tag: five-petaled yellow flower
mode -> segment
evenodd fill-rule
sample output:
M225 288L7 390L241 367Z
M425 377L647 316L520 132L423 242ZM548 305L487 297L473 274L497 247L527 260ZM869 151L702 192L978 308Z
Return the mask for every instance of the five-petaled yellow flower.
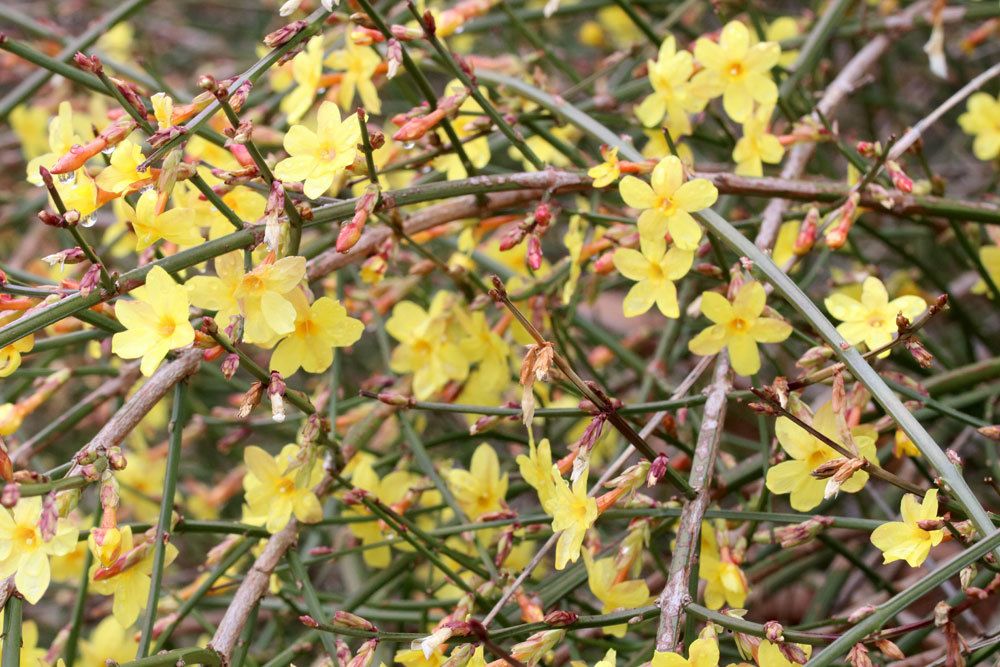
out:
M194 330L188 319L189 315L188 290L182 285L178 285L162 267L154 266L148 274L145 285L132 290L133 300L118 300L115 305L115 315L127 331L114 334L112 341L112 353L126 359L142 358L139 370L147 377L152 374L169 351L190 345L194 340Z
M201 243L203 239L198 229L194 224L192 210L184 208L174 208L160 213L156 212L158 195L155 191L149 190L142 193L134 209L123 200L121 205L125 218L131 225L136 235L136 251L143 250L161 239L183 246L193 246Z
M295 290L287 296L296 310L294 330L278 344L271 358L270 368L288 377L301 368L308 373L320 373L329 368L333 360L333 348L353 345L361 336L364 326L360 320L350 317L339 301L323 296L309 305L302 290Z
M422 478L404 470L393 470L380 479L369 461L363 460L356 467L351 477L351 484L356 488L367 492L386 505L401 509L399 504L411 493L411 489L420 484ZM371 520L351 522L348 526L352 534L366 546L389 540L397 539L401 546L408 545L392 533L384 522ZM368 566L375 568L385 568L391 563L391 551L388 543L379 546L367 548L363 551L363 559ZM345 512L346 517L371 517L372 513L365 505L358 503L348 507Z
M763 163L776 164L780 162L784 154L784 148L777 137L769 132L768 126L774 107L764 105L757 108L743 123L743 135L737 142L732 154L733 159L736 163L736 174L759 177L763 175Z
M926 528L920 526L921 522L939 522L938 509L937 489L929 489L921 502L914 494L904 494L900 507L902 521L882 524L871 534L871 542L883 552L885 564L904 559L911 567L919 567L927 557L931 548L938 545L944 539L944 531L926 524Z
M605 161L589 169L587 175L593 179L593 187L598 188L602 188L616 181L620 175L620 169L618 155L618 147L605 148L607 149L602 148L602 153Z
M812 475L819 465L843 456L824 442L802 428L786 417L780 417L776 420L775 431L781 447L791 458L768 469L766 481L767 488L774 494L790 494L790 506L799 511L810 511L823 501L827 482ZM826 403L817 411L812 420L812 427L836 443L844 444L830 403ZM870 425L862 425L851 429L852 438L861 456L871 462L877 464L875 449L876 430ZM868 473L863 470L858 470L840 486L840 490L849 493L860 491L868 480Z
M673 246L668 251L662 235L652 236L640 234L640 251L627 248L618 248L613 257L614 265L622 275L631 280L638 281L630 289L623 302L623 309L625 317L633 317L646 312L655 303L662 314L669 318L677 318L679 314L675 282L687 274L693 263L693 252Z
M912 295L905 295L890 301L885 285L877 277L867 277L864 282L860 301L841 293L836 293L827 298L824 303L831 315L842 322L836 329L852 346L864 342L870 351L877 349L891 342L898 329L896 320L899 313L911 321L925 310L927 304L922 298ZM885 351L880 356L887 356L889 351Z
M296 124L308 111L315 100L322 76L323 56L323 39L320 34L311 38L307 43L305 49L296 55L291 62L292 77L296 85L291 92L283 96L280 105L280 109L287 114L287 122Z
M677 50L675 38L669 35L663 42L659 50L657 60L647 60L648 78L653 90L635 110L635 115L645 127L655 127L666 118L666 127L675 139L693 132L688 114L700 112L706 106L707 98L698 94L689 81L694 69L692 54L685 50Z
M582 553L588 576L588 584L592 593L602 604L602 614L621 609L632 609L640 607L647 603L650 598L650 592L644 579L620 579L619 570L613 557L602 558L595 561L586 549ZM625 635L627 628L627 624L603 627L605 634L620 637Z
M532 439L529 443L529 455L519 454L516 459L523 481L535 489L542 509L549 514L553 513L551 504L555 494L555 486L552 471L553 464L549 440L545 437L536 446Z
M404 301L395 305L391 316L386 322L386 331L400 343L393 351L389 367L396 373L413 373L413 392L418 399L424 400L439 390L450 380L463 380L468 374L468 362L461 349L448 335L448 320L443 316L450 298L445 292L439 292L432 302L429 312L412 302Z
M79 530L66 519L55 519L53 535L44 536L41 528L43 507L42 498L37 497L20 498L11 510L0 508L0 578L14 577L14 584L19 592L30 604L37 604L49 586L51 575L49 557L65 555L75 549Z
M973 151L976 158L986 161L993 160L1000 156L1000 96L995 98L984 92L979 92L970 96L967 105L967 111L958 118L958 123L965 133L974 136Z
M722 30L718 43L703 37L696 40L694 56L705 68L692 78L692 85L711 91L712 96L722 94L724 111L735 121L742 123L751 115L754 101L764 105L775 105L779 91L769 72L777 63L781 55L780 47L775 42L761 42L751 45L751 35L746 26L738 21L731 21Z
M703 521L701 533L701 552L699 564L699 577L706 581L705 595L705 603L708 608L715 610L727 605L732 608L742 608L749 591L748 579L739 566L728 555L721 552L712 525Z
M336 178L352 165L358 152L357 148L360 138L360 127L356 118L352 115L342 121L338 106L332 102L324 101L320 106L317 119L317 131L314 132L303 125L293 125L285 135L283 145L289 156L276 164L274 171L276 177L282 180L303 182L303 193L314 200L328 191Z
M149 179L151 175L150 170L137 171L137 167L146 159L141 150L141 146L126 139L116 146L110 158L110 164L99 173L96 179L96 185L107 192L118 193L123 193L133 188L133 184Z
M763 316L766 298L765 290L759 282L749 281L741 286L731 303L719 293L707 291L702 294L701 312L714 323L689 341L689 349L695 354L703 356L717 354L724 346L728 350L732 367L737 374L748 376L757 373L761 365L758 343L776 343L786 340L793 329L788 323L778 319Z
M718 667L720 656L717 640L713 637L703 636L692 642L688 652L688 659L675 652L655 652L651 661L651 667Z
M151 539L145 535L141 535L142 541L135 545L130 525L121 528L120 557L105 568L98 556L99 548L96 544L92 534L88 541L88 546L95 557L89 573L91 589L98 594L113 596L112 612L114 617L122 627L127 628L133 624L147 604L151 581L154 553ZM164 566L170 565L176 558L179 550L169 541L166 546Z
M696 250L701 237L701 228L690 214L710 207L718 199L718 192L715 186L706 179L698 178L685 182L684 170L680 159L672 155L664 158L653 168L650 185L631 175L622 179L619 185L620 193L625 203L634 208L643 210L638 219L640 233L647 236L664 236L668 231L677 247L684 250Z
M473 520L485 514L499 511L503 508L508 486L508 475L500 473L499 460L493 447L487 443L481 443L475 451L468 471L456 468L448 471L447 479L456 500L465 514Z
M365 108L369 113L378 114L381 110L380 100L375 86L372 80L382 59L372 48L356 44L348 35L346 39L346 48L335 51L326 58L325 64L333 69L343 71L343 76L339 84L337 101L341 109L348 111L357 91Z
M298 521L305 523L314 523L322 519L322 509L313 488L317 485L322 477L322 469L296 444L287 444L275 458L259 447L250 446L245 449L244 459L248 472L243 481L246 503L244 515L248 522L264 526L270 532L277 532L285 527L293 514Z
M587 532L597 519L599 512L596 500L587 494L588 471L586 469L574 482L571 489L568 481L559 475L558 470L553 469L551 473L553 477L554 491L551 503L552 529L554 533L560 533L556 547L555 568L562 571L569 562L576 562L580 556L581 547Z

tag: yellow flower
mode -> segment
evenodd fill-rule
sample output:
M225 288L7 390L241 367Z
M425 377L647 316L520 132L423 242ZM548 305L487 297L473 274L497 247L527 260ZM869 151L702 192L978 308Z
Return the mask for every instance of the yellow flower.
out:
M234 231L233 225L218 209L203 197L200 191L188 180L178 182L173 194L176 206L188 209L192 226L203 228L208 227L208 238L213 240ZM236 186L220 194L222 201L242 220L251 222L257 221L263 216L267 199L261 194L247 187ZM223 182L204 167L198 167L198 173L208 185L213 186Z
M422 649L408 649L397 651L394 657L394 661L407 667L440 667L444 663L446 659L443 646L438 646L427 656Z
M769 132L768 127L773 107L764 105L758 107L743 123L743 135L738 141L731 156L736 163L736 174L759 177L763 175L763 168L762 163L775 164L780 162L784 154L784 148L776 136Z
M364 326L361 321L347 315L346 309L336 300L323 296L309 305L302 290L296 289L287 296L295 308L295 330L278 344L271 358L270 368L288 377L301 368L308 373L320 373L329 368L333 360L333 348L353 345L361 336Z
M885 285L878 278L869 277L864 280L860 301L840 293L836 293L827 298L824 303L831 315L842 322L836 329L852 346L864 342L869 350L874 350L891 342L898 329L896 322L897 317L900 313L911 321L925 310L926 303L921 297L910 295L902 296L890 301ZM885 357L890 352L885 350L879 357Z
M726 605L732 608L741 608L744 604L749 591L747 578L738 565L730 558L721 554L712 526L703 521L701 533L701 552L699 566L699 576L706 581L705 596L705 605L714 610L719 609Z
M488 164L492 156L488 136L473 137L481 132L483 125L482 120L484 112L481 106L470 96L465 99L459 107L458 114L451 122L453 128L471 164L478 169ZM456 180L465 178L469 175L458 155L453 150L433 158L431 166L437 171L446 173L448 180ZM466 89L460 81L452 80L445 86L444 96L458 95ZM450 138L441 129L438 134L443 144L450 144ZM486 94L485 88L480 88L481 93Z
M781 55L780 47L775 42L763 42L751 45L750 32L744 24L738 21L732 21L723 28L718 43L701 37L696 42L694 56L705 68L692 79L692 85L710 90L713 96L722 94L724 111L735 121L742 123L750 116L754 101L764 105L775 105L778 93L777 87L770 76L770 71L778 61Z
M777 238L772 253L772 259L778 267L784 267L790 259L795 256L794 248L801 226L801 221L797 220L791 220L785 222L780 226Z
M631 280L638 281L630 289L623 302L623 309L625 317L633 317L646 312L655 303L662 314L669 318L677 318L679 314L676 289L674 282L683 277L689 270L693 262L693 253L675 246L666 251L666 243L661 235L651 236L640 234L640 251L627 248L618 248L613 257L614 265L623 276Z
M625 203L634 208L643 210L637 222L642 235L662 237L668 232L679 249L696 250L701 237L701 229L689 213L709 208L717 200L718 192L715 186L706 179L700 178L685 182L683 166L679 158L671 155L662 159L653 170L650 184L630 175L622 179L619 185L620 193Z
M583 557L588 575L588 584L592 593L602 604L602 613L608 613L622 609L632 609L645 605L651 596L646 582L641 579L619 581L619 573L613 557L594 560L588 550L583 550ZM605 633L619 637L624 636L627 629L626 623L603 628Z
M283 97L279 105L280 110L286 113L288 123L293 124L298 122L306 113L312 105L316 97L322 75L323 55L323 41L322 36L316 35L309 40L304 50L297 55L291 62L292 76L296 86L291 92Z
M929 489L921 502L914 494L905 494L902 499L900 509L902 521L882 524L871 534L871 542L883 552L885 564L904 559L911 567L919 567L927 557L931 548L938 545L943 539L944 531L940 529L926 530L919 525L921 521L935 522L942 518L937 515L938 509L937 489Z
M490 389L502 389L510 384L510 346L501 336L492 330L483 312L477 311L471 313L459 308L454 311L455 317L466 335L458 344L469 364L478 363L476 382Z
M595 499L587 495L587 486L589 471L585 469L570 488L569 482L559 475L558 470L552 468L551 473L554 485L553 494L551 503L552 531L560 534L556 545L555 568L562 571L569 562L576 562L579 557L585 534L598 518L598 507Z
M29 106L21 105L14 108L9 115L9 121L11 128L20 141L23 154L26 160L31 160L51 149L46 140L45 128L47 123L51 124L48 113L45 108L37 106ZM29 170L29 179L31 175Z
M741 286L731 303L719 293L707 291L702 294L700 311L714 323L694 337L689 343L690 352L702 356L717 354L724 346L728 350L733 369L738 374L748 376L759 372L761 363L757 343L777 343L786 340L793 329L788 323L778 319L762 316L765 307L766 293L762 285L756 281L748 281Z
M389 473L381 480L367 459L357 465L351 477L352 486L367 492L385 504L391 506L395 505L404 499L413 487L419 484L421 477L400 469ZM352 522L348 524L350 530L365 546L395 538L391 533L387 534L385 524L376 519L362 522ZM377 547L365 549L362 553L366 564L374 568L385 568L391 563L391 553L389 545L382 545ZM356 517L372 517L371 512L361 503L346 508L345 515Z
M49 122L48 131L48 145L49 151L30 160L27 166L27 181L40 187L43 183L40 173L40 167L51 168L58 158L69 152L73 146L82 143L80 137L74 132L72 107L68 101L62 101L58 109L58 115Z
M130 190L134 183L151 178L149 169L140 172L136 169L146 159L139 145L126 139L116 146L110 158L110 165L104 168L98 175L96 179L97 186L106 191L119 194Z
M321 467L309 458L307 452L293 443L284 446L278 456L272 457L259 447L253 446L245 448L244 459L248 472L243 481L246 503L245 518L252 523L265 526L269 532L277 532L284 528L293 514L297 520L303 523L314 523L322 519L322 509L313 488L318 484L323 475Z
M508 475L505 473L501 475L498 457L492 446L486 443L481 443L473 454L469 471L455 468L448 471L447 480L457 502L465 514L473 520L485 514L499 511L503 508L508 486Z
M757 662L760 667L798 667L798 663L793 662L784 656L778 644L774 644L766 639L762 639L757 652ZM796 644L797 647L802 650L808 660L811 655L812 647L805 644Z
M276 164L274 172L276 177L283 180L304 182L303 192L306 196L315 199L327 192L336 178L352 165L357 154L357 145L360 139L360 126L353 114L345 120L341 119L340 111L334 103L325 100L320 106L317 119L317 131L313 132L303 125L293 125L285 135L283 145L289 156Z
M668 36L660 46L657 60L647 60L648 78L653 90L635 110L636 116L645 127L658 126L666 117L666 126L674 139L690 134L692 130L689 114L699 112L706 106L707 98L698 94L689 82L694 68L692 54L684 49L677 50L674 36Z
M793 38L798 37L802 32L796 19L789 16L782 16L769 23L765 31L765 39L770 42L778 43ZM797 59L799 54L799 50L790 50L782 52L777 64L783 68L790 69Z
M99 623L87 639L81 639L80 646L80 660L75 664L79 667L104 667L109 659L122 664L134 659L138 648L138 640L134 632L130 632L120 624L114 616L108 616Z
M390 367L396 373L413 373L413 392L418 399L424 400L440 389L450 380L463 380L468 374L468 363L460 348L448 335L448 322L443 315L449 296L440 291L434 298L429 312L412 302L406 301L397 303L385 327L387 332L400 343L393 351Z
M192 212L185 208L176 208L160 213L156 211L158 195L155 191L149 190L142 193L134 210L126 201L122 204L124 216L131 225L136 235L136 251L143 250L161 239L183 246L199 245L203 239L196 226L192 224Z
M21 643L17 667L46 667L48 664L46 660L47 651L43 648L38 647L38 631L37 624L29 619L22 622L20 639ZM4 642L0 635L0 651L2 651ZM0 610L0 623L3 619L3 612ZM134 658L134 653L128 659Z
M96 555L90 571L90 589L101 595L113 595L112 613L117 621L122 627L127 628L133 624L147 603L151 581L154 551L152 544L143 537L143 542L135 545L131 527L127 525L121 528L121 555L116 563L104 569L98 557L98 548L92 534L88 541L91 551ZM166 544L164 566L173 562L178 552L176 547L171 543ZM103 573L111 571L110 577Z
M618 147L613 147L602 151L605 161L589 169L587 173L588 177L593 178L593 187L598 188L602 188L612 183L618 179L620 175L620 171L618 155Z
M563 238L563 242L567 249L570 260L569 276L562 289L562 301L563 305L569 304L576 290L579 279L582 272L582 256L588 225L582 215L572 215L569 221L567 231Z
M232 314L234 301L245 317L244 340L268 348L281 337L295 331L296 310L289 297L306 275L306 259L301 256L291 256L272 261L274 257L270 256L248 273L244 273L242 261L228 259L216 284L200 280L192 291L192 300L197 307L211 307L208 302L222 304L226 315ZM199 288L209 285L210 293L202 294ZM220 267L217 257L216 264L217 271Z
M125 359L143 358L139 369L147 377L152 374L169 351L190 345L194 340L194 330L189 321L189 305L187 289L182 285L178 285L162 267L156 266L147 274L146 284L132 290L133 301L118 300L115 305L115 315L127 331L114 334L112 341L112 352Z
M812 472L824 463L843 456L786 417L778 417L775 426L776 435L782 448L791 458L770 468L766 480L767 487L772 493L781 494L789 493L791 507L799 511L808 511L819 505L823 499L827 481L812 476ZM826 402L817 412L812 421L812 427L834 442L843 445L831 404ZM877 463L875 452L875 429L869 425L863 425L851 429L851 434L861 456L873 463ZM839 487L841 491L849 493L860 491L868 480L868 473L860 469Z
M13 575L16 588L30 604L36 604L47 590L51 575L49 557L67 554L75 548L79 530L66 519L57 519L53 535L47 538L43 536L40 524L42 520L42 501L40 497L27 497L19 500L12 510L0 509L0 579Z
M981 261L988 274L996 285L1000 286L1000 246L996 245L990 245L981 247L979 253ZM989 298L993 298L993 291L989 290L984 280L980 279L977 284L973 286L972 291L978 294L987 294Z
M718 667L720 655L717 640L712 637L701 637L693 642L689 648L688 659L675 652L662 652L656 651L651 661L651 667Z
M346 48L335 51L326 58L325 65L344 72L339 88L337 100L340 107L346 113L352 110L350 106L357 91L365 108L369 113L378 114L381 110L380 100L375 86L372 80L381 61L377 53L369 47L358 45L348 36L346 40Z
M902 429L897 428L894 435L893 457L900 458L905 455L917 457L921 456L921 452Z
M986 161L992 160L1000 156L1000 96L995 98L984 92L979 92L970 96L967 105L967 111L958 118L958 123L965 133L974 136L973 151L976 158Z
M0 349L0 378L8 377L12 374L20 367L22 359L22 354L31 351L34 345L34 335L28 335L5 346ZM0 326L5 326L16 320L20 314L18 313L12 313L5 316L0 316Z
M157 122L159 130L167 129L173 125L172 119L173 113L173 100L168 94L161 92L152 95L150 99L153 109L154 116Z
M549 440L545 437L536 446L532 439L529 443L529 455L519 454L516 459L523 481L535 489L544 512L553 515L552 501L555 495L555 487L552 470L553 465Z

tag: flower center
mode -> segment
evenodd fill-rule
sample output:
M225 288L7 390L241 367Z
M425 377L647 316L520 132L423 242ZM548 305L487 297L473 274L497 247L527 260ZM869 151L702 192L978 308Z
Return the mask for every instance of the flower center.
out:
M14 541L21 544L26 549L32 549L37 545L36 543L40 541L36 527L32 525L21 525L17 527Z
M257 275L251 273L244 276L242 282L242 286L246 292L256 294L262 292L265 287L264 281Z
M734 62L729 65L727 71L728 75L732 78L738 78L742 75L744 71L743 66L740 62Z
M413 350L415 354L422 356L430 356L432 351L432 346L426 339L419 339L413 343Z
M729 326L734 332L741 333L748 331L749 326L748 322L741 318L737 317L730 320Z
M280 495L290 495L294 491L295 487L294 481L291 479L286 477L282 477L277 483L277 490Z
M176 327L176 323L172 318L164 317L159 322L157 329L161 337L168 338L175 332Z
M648 275L650 279L658 281L663 279L664 275L663 271L661 267L658 263L649 262Z

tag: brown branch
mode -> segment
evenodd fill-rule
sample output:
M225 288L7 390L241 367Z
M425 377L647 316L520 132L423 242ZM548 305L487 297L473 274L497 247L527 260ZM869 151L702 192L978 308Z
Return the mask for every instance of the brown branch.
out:
M689 583L693 570L703 517L711 500L710 486L727 406L727 395L732 385L727 353L719 353L693 457L690 484L697 494L695 498L687 502L681 514L676 543L672 554L668 580L659 597L660 616L656 642L656 651L672 651L678 642L678 631L685 606L690 602Z
M855 88L865 74L882 56L892 43L893 36L886 34L879 34L866 44L847 64L826 89L813 114L817 119L820 115L828 117ZM784 199L773 199L765 209L760 232L756 240L758 247L766 250L774 245L788 202ZM816 148L816 143L806 143L797 145L788 153L780 178L787 180L799 180ZM927 8L928 1L916 3L899 15L898 29L902 30L912 28L916 17Z
M86 405L93 409L113 397L127 394L139 378L139 362L131 362L121 367L119 376L101 385L82 399L77 405ZM48 446L52 441L51 437L39 440L33 437L23 443L10 455L15 466L25 466L30 459ZM51 424L55 426L66 421L69 413L63 413Z
M218 653L223 667L228 667L234 650L253 609L267 590L270 582L270 576L289 548L293 546L298 536L298 523L293 517L284 528L270 537L261 553L243 579L224 615L208 647Z
M548 188L555 188L559 193L591 188L591 179L584 174L566 171L549 170L545 172L528 172L521 174L512 174L511 182L523 183L526 189L489 193L484 196L464 195L420 210L407 217L403 223L403 231L409 235L425 231L449 222L482 215L539 199L543 196ZM393 230L386 226L368 226L356 244L346 253L337 252L334 247L327 250L308 262L307 275L309 280L314 281L336 270L364 260L393 234Z
M80 450L80 454L105 451L122 443L127 436L167 393L171 391L176 384L186 379L197 371L201 363L203 350L199 349L191 349L183 352L174 360L160 367L130 399L116 412L93 438ZM75 462L67 476L79 474L80 466Z

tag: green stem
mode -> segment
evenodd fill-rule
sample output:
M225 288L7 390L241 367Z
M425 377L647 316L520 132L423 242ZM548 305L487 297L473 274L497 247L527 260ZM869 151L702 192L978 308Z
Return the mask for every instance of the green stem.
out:
M764 275L775 288L818 332L856 379L866 387L874 399L896 422L939 474L980 534L989 535L993 530L993 524L959 471L920 423L913 416L882 378L864 359L857 349L849 345L813 302L768 256L714 211L708 209L695 215L714 233L718 235L732 248L750 260L758 271Z
M867 635L878 630L890 619L963 569L1000 547L1000 530L988 533L986 537L952 558L908 588L876 607L875 611L852 627L810 660L810 667L826 667L837 661L850 650L853 645L863 640Z
M327 618L321 602L309 578L308 573L297 550L293 548L286 553L294 577L301 587L308 611L313 618L320 619ZM337 667L338 662L335 643L331 637L324 633L320 637L327 655L333 662L334 667Z
M146 656L152 639L159 601L167 549L170 539L169 531L173 512L181 456L182 436L185 418L185 405L186 383L180 381L174 389L171 419L168 426L170 437L159 517L156 532L150 577L151 583L146 606L146 615L143 623L136 658L140 659Z
M22 611L23 601L16 592L9 597L4 608L3 639L3 648L0 654L0 662L4 665L19 665L22 645Z

